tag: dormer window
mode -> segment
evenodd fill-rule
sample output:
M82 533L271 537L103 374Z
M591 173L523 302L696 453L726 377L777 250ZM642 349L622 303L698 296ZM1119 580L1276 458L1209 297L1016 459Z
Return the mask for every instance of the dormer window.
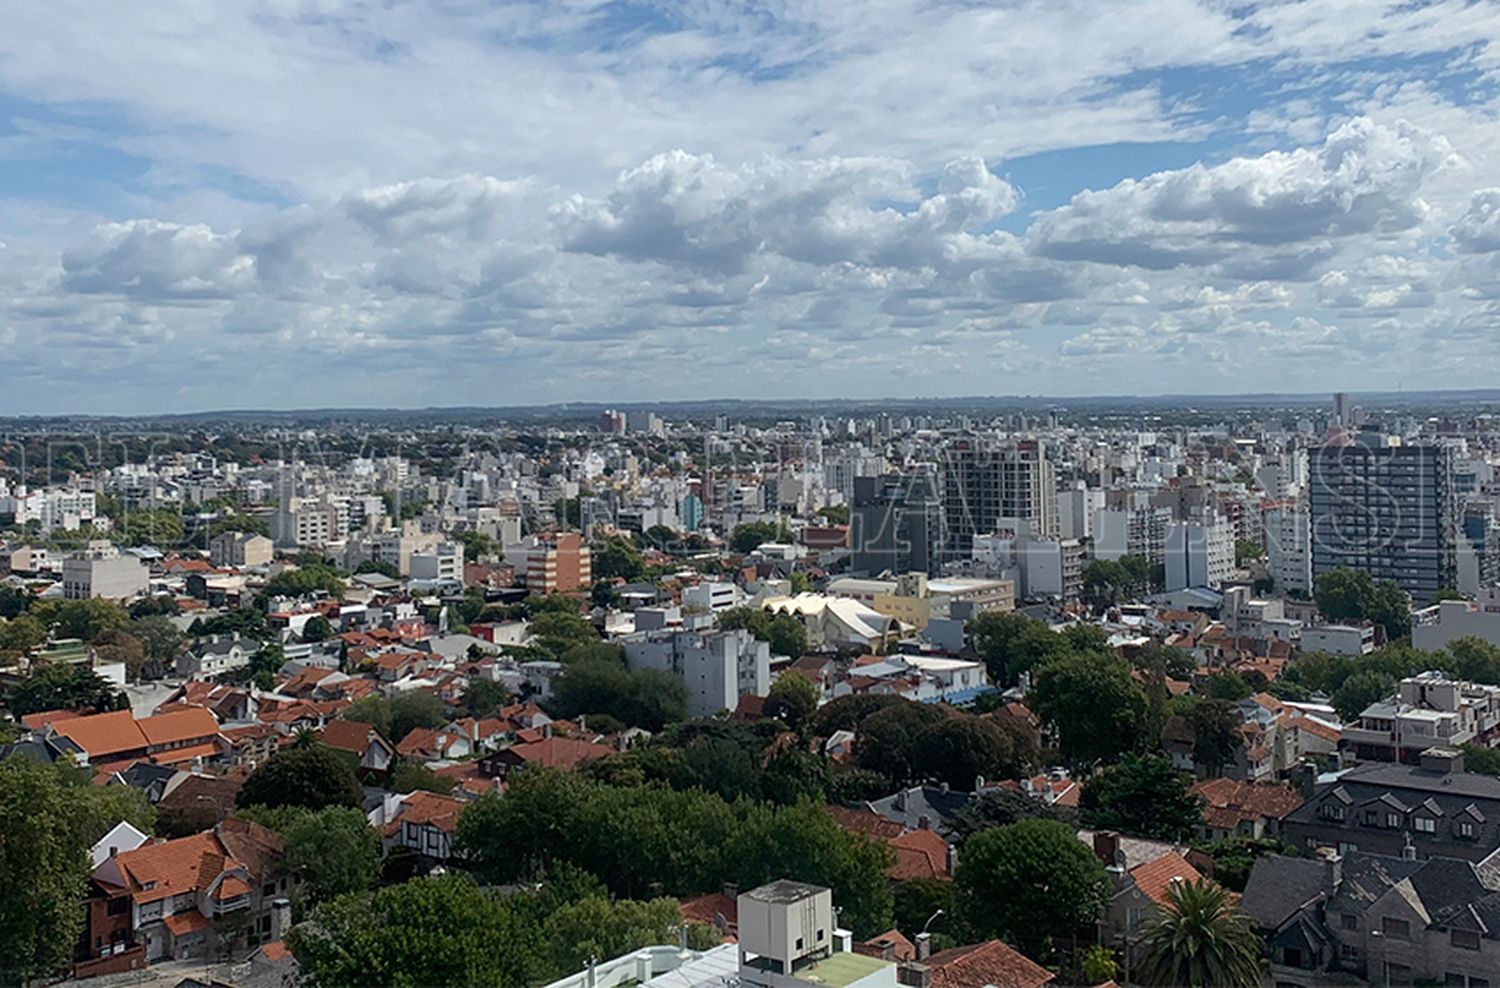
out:
M1346 816L1345 807L1341 804L1333 801L1329 801L1322 804L1320 814L1325 819L1335 821L1343 821Z
M1475 827L1473 822L1469 820L1458 820L1455 825L1457 836L1468 839L1472 839L1475 835Z
M1430 817L1422 816L1418 816L1413 819L1413 827L1418 833L1433 834L1436 832L1436 821Z

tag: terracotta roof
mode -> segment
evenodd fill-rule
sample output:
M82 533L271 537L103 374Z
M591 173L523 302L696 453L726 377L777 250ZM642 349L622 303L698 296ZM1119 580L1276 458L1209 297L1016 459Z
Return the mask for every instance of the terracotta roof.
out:
M174 937L180 937L207 928L209 924L208 919L196 910L191 910L172 914L164 918L163 923Z
M56 732L73 740L93 759L113 754L146 748L147 742L129 709L56 721L52 726Z
M1168 890L1174 880L1179 879L1185 882L1201 881L1204 877L1180 853L1173 851L1133 869L1129 873L1140 891L1159 905L1168 903Z
M680 902L680 913L684 922L701 924L721 929L726 935L726 940L733 940L737 931L737 899L722 892L715 892Z
M284 941L278 940L262 945L260 949L267 960L277 962L290 958L292 954Z
M249 885L237 876L231 875L223 880L215 890L213 897L216 901L228 901L249 894L251 890Z
M612 753L612 749L607 746L570 738L555 737L514 745L508 750L527 763L567 770L572 770L582 763L600 758Z
M379 737L379 733L371 725L360 722L336 719L326 723L321 732L320 739L323 744L329 747L362 755L371 742L372 737Z
M1203 798L1207 805L1205 816L1211 826L1221 829L1233 829L1240 821L1249 822L1264 818L1281 819L1303 804L1305 798L1297 791L1287 784L1260 784L1236 781L1227 777L1197 782L1189 788L1191 792Z
M201 758L216 758L220 752L217 744L210 742L201 744L171 749L153 754L150 758L152 762L162 765L180 765Z
M931 971L933 988L1040 988L1054 979L1055 975L999 940L992 940L985 943L950 949L931 955L926 962Z
M447 796L422 790L411 792L404 800L396 816L387 826L387 834L394 834L403 823L414 823L420 825L431 825L446 833L452 833L456 828L459 815L466 805L464 801Z
M23 715L21 719L22 726L29 730L37 730L49 724L62 720L76 718L81 715L76 711L70 710L51 710Z
M945 840L930 829L916 829L887 840L896 857L895 863L887 870L888 877L897 880L920 878L935 878L944 879L949 877L948 858L948 846Z
M192 708L176 712L145 718L136 723L149 744L153 746L211 737L218 735L218 722L208 710L201 708Z
M913 961L916 957L916 948L898 929L893 929L854 946L855 953L897 961Z
M902 824L870 811L830 805L825 808L828 813L841 828L873 837L879 840L886 841L901 835L905 829Z

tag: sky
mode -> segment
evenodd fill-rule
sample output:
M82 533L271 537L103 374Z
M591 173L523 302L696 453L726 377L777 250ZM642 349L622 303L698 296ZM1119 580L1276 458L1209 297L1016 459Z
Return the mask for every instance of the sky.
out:
M731 398L1218 393L1492 387L1500 355L1500 2L1348 0L758 0L475 2L471 0L266 0L253 4L52 0L8 9L0 57L0 414L149 413L230 408L397 407Z

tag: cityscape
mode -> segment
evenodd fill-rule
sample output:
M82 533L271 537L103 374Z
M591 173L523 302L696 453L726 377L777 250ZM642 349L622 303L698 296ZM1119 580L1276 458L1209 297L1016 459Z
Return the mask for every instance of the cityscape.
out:
M264 0L8 3L0 38L0 988L1500 988L1500 0Z

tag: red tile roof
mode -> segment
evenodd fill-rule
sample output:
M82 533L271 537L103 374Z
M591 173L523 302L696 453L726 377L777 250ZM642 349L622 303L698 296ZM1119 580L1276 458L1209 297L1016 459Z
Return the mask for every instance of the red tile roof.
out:
M1054 974L999 940L992 940L985 943L950 949L931 955L926 962L931 971L933 988L1040 988L1054 979Z
M1203 880L1202 874L1177 852L1173 851L1138 866L1129 872L1139 890L1159 905L1168 903L1168 891L1174 881L1194 882Z
M920 878L947 879L950 875L948 864L948 845L944 839L929 829L916 829L886 841L895 853L896 861L887 871L888 877L897 880Z

